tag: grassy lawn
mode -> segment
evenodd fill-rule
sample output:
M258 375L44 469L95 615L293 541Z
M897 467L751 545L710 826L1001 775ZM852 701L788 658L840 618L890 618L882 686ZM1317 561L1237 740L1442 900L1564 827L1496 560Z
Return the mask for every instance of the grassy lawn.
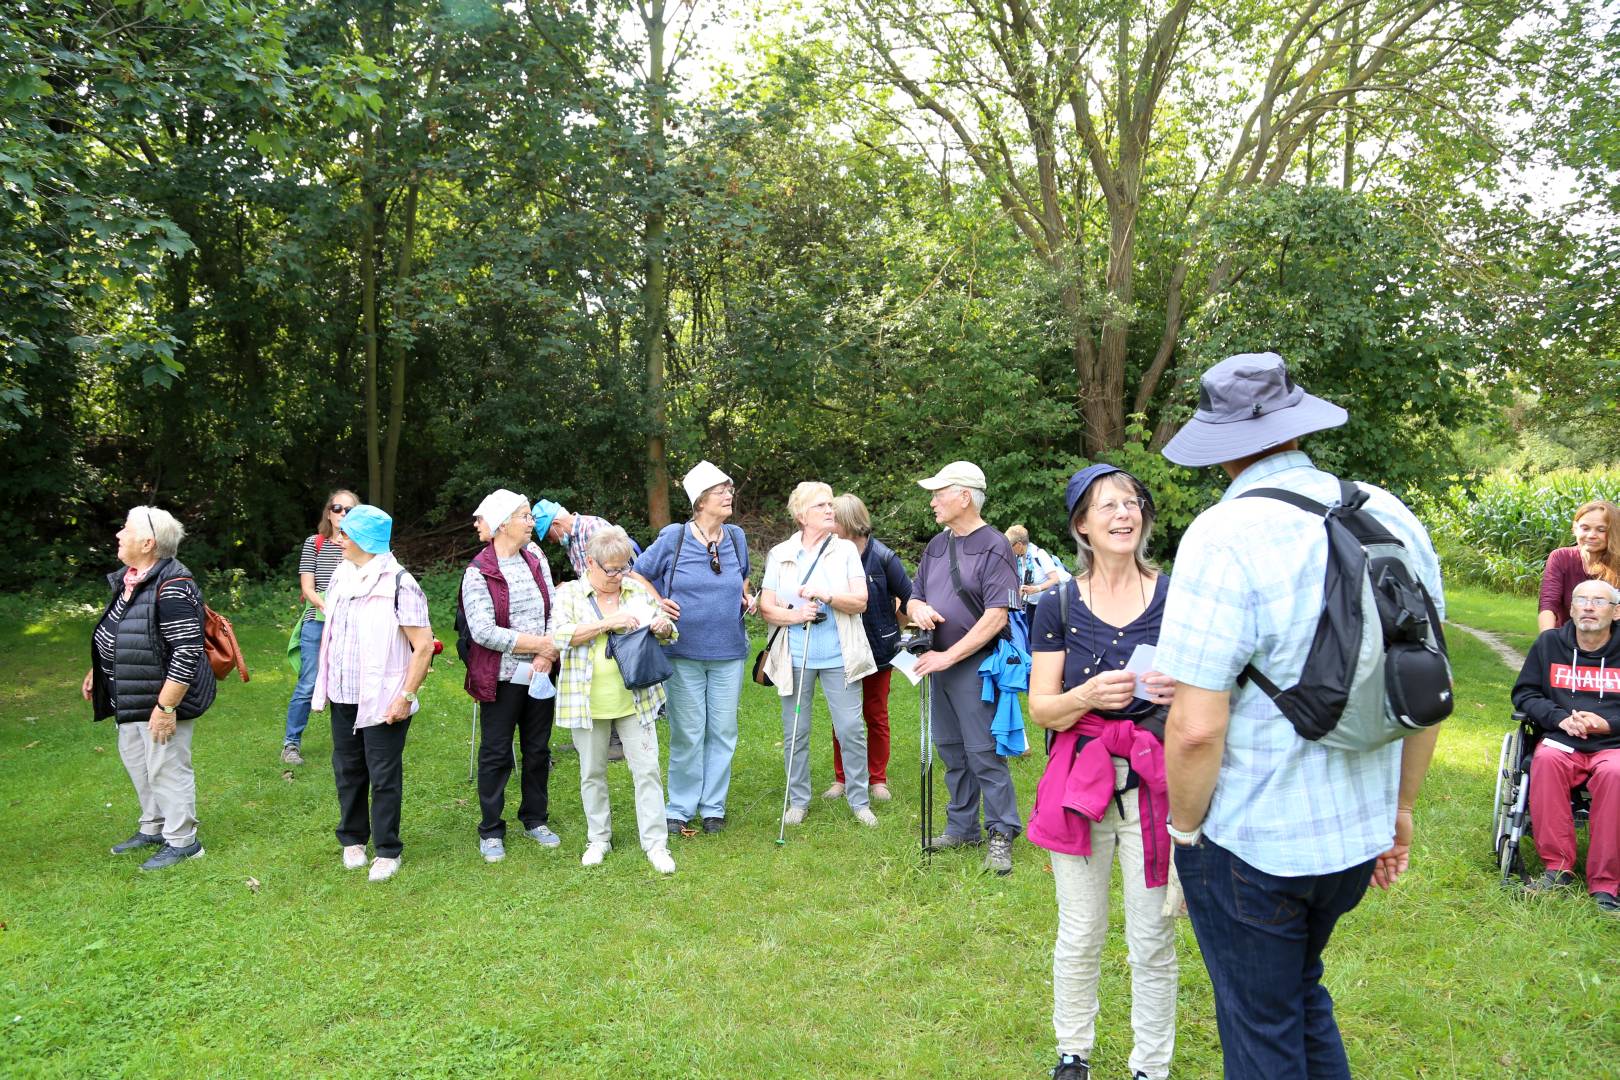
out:
M1445 590L1448 620L1495 633L1521 654L1526 653L1537 635L1537 598L1496 593L1471 585L1454 585L1447 583Z
M206 858L153 876L106 852L132 830L137 810L110 725L92 725L78 693L93 615L65 604L43 618L32 603L0 597L0 764L6 810L0 836L0 1076L263 1076L1038 1077L1051 1065L1050 948L1055 909L1043 852L1020 841L1011 878L982 876L976 854L944 853L925 866L917 855L917 696L901 679L893 694L895 794L872 831L821 800L781 849L774 844L781 793L780 730L774 692L748 686L727 832L674 843L678 874L659 879L636 848L628 775L621 764L610 771L620 847L601 868L585 870L576 758L560 755L551 784L552 825L565 839L560 853L513 841L502 865L477 858L475 790L467 783L469 706L455 662L440 658L406 749L405 862L396 881L377 886L339 867L326 717L317 713L304 746L310 764L286 779L276 754L292 675L279 658L293 612L236 618L255 679L227 685L197 730L195 755ZM1527 902L1499 889L1489 850L1493 776L1512 675L1477 641L1453 635L1459 701L1421 801L1412 872L1390 893L1372 895L1339 925L1327 973L1357 1075L1380 1077L1611 1076L1620 1046L1612 989L1620 983L1620 920L1601 916L1582 895ZM1177 1076L1219 1076L1219 1055L1209 985L1184 922ZM1122 1077L1129 1048L1128 981L1117 925L1105 955L1096 1075ZM1459 622L1529 634L1534 603L1456 590L1451 605ZM813 762L818 791L830 778L825 711L817 703ZM1041 766L1034 758L1013 765L1026 808ZM435 607L435 624L449 636L449 611Z

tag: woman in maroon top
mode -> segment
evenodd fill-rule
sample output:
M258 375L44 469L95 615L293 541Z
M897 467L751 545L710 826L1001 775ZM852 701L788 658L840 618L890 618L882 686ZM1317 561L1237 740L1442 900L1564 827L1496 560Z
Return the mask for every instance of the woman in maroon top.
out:
M1546 562L1540 590L1538 629L1542 631L1559 627L1568 621L1573 589L1584 581L1596 578L1620 588L1620 507L1607 500L1592 500L1577 508L1572 524L1575 545L1553 551Z

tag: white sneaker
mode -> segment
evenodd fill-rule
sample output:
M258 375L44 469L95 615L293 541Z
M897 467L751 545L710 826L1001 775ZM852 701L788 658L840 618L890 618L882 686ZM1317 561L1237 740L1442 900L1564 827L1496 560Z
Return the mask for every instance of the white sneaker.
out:
M785 814L783 819L786 825L798 825L804 821L807 814L807 808L794 806L788 809Z
M479 845L480 853L485 862L494 863L502 861L505 857L504 842L501 838L490 837L481 839Z
M868 807L862 807L853 810L853 815L858 822L867 827L876 827L879 821Z
M822 797L828 799L838 799L844 796L846 789L846 785L842 782L834 782L831 786L822 793Z
M647 853L647 857L652 866L661 874L673 874L676 869L676 865L666 848L652 848Z
M870 785L869 792L871 799L875 801L889 801L893 798L887 783L875 783Z
M602 863L606 854L611 852L612 848L610 842L598 841L590 841L581 857L581 864L585 866L596 866Z
M344 868L348 870L355 870L364 868L367 862L365 845L351 845L343 848L342 859Z
M388 880L397 874L401 860L397 857L391 858L378 857L373 861L368 875L371 882L379 882Z

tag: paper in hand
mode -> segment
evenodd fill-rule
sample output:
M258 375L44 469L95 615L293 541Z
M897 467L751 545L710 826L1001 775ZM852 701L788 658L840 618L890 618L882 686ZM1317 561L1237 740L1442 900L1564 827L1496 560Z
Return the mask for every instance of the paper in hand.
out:
M890 662L891 667L901 672L914 685L919 684L924 676L916 674L914 670L918 658L912 653L902 650L893 657Z
M1141 676L1153 670L1153 666L1156 649L1152 644L1138 644L1126 665L1125 670L1135 674L1137 678L1133 696L1145 700L1151 700L1151 695L1143 683Z

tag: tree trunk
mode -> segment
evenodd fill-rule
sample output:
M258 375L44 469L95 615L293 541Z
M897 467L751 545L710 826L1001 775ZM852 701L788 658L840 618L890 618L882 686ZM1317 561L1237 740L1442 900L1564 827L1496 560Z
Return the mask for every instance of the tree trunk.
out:
M362 223L360 253L362 292L361 299L365 370L365 417L368 475L367 500L379 500L382 496L382 476L379 437L379 411L377 374L379 338L377 320L377 274L376 270L378 210L375 188L375 131L369 122L363 137L363 155L361 189Z
M653 191L644 223L646 270L642 292L644 324L643 352L651 424L647 444L647 511L649 523L655 531L670 522L669 481L666 441L667 420L665 386L667 306L667 257L665 249L666 220L661 185L665 161L664 125L667 89L664 50L665 0L654 0L640 11L648 37L648 177Z
M395 501L398 455L406 388L406 349L402 339L391 336L389 350L392 355L390 394L390 410L382 466L381 508L392 514ZM413 173L406 192L403 209L403 236L397 262L394 284L394 319L397 324L403 316L404 295L413 265L421 175Z

